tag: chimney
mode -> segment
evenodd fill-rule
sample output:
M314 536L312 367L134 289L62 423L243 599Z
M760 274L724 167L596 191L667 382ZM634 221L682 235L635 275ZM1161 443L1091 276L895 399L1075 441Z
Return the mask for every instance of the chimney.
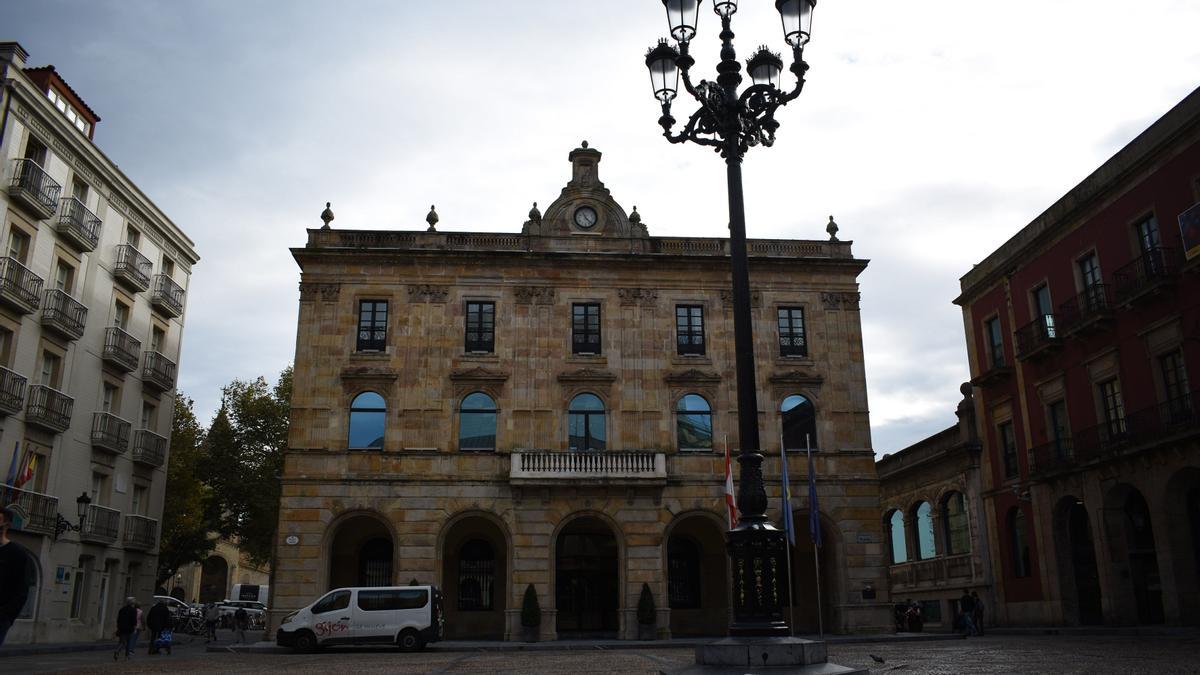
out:
M19 43L11 41L9 42L0 42L0 63L13 65L18 69L24 68L29 55Z
M579 148L572 150L569 155L569 159L572 163L572 179L569 186L585 189L603 187L598 178L598 166L601 156L600 151L588 148L588 143L585 139Z

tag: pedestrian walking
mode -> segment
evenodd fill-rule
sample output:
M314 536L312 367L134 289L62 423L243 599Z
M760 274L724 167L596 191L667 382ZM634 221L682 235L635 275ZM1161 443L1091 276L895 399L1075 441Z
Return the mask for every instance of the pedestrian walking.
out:
M971 595L974 602L973 621L977 635L983 636L984 632L984 604L976 591L972 591Z
M960 626L964 634L968 636L974 634L978 634L975 628L973 620L974 610L975 605L972 596L964 589L962 596L959 599L959 616Z
M204 613L206 632L206 643L217 640L216 628L220 618L220 611L216 603L214 602L207 605Z
M127 660L133 656L138 626L138 614L133 597L127 597L124 605L118 612L116 620L117 628L118 646L113 655L114 661L118 659L122 651Z
M133 649L136 649L139 634L145 629L144 618L144 614L139 602L135 600L134 605L136 612L136 623L134 632L132 638L132 645Z
M0 646L2 646L7 633L20 614L27 600L29 589L36 582L29 552L23 545L9 539L9 529L17 516L13 509L6 507L0 510L0 564Z
M244 607L239 607L234 615L234 621L236 640L239 643L246 643L246 631L249 627L249 615Z
M160 639L164 631L168 630L170 619L170 613L165 601L160 598L147 614L146 620L149 642L148 654L158 654L160 647ZM166 646L168 654L170 653L170 642Z

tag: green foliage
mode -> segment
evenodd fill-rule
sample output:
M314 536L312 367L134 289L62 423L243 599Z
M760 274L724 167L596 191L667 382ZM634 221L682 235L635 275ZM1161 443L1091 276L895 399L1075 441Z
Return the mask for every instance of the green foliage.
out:
M651 625L655 623L656 617L655 603L650 589L647 583L643 583L638 603L637 612L637 619L640 624L645 625Z
M541 620L541 611L536 591L531 583L526 589L524 594L521 611L521 625L527 627L535 627L540 626Z
M213 524L206 516L205 504L210 500L210 492L201 475L205 432L196 419L193 410L193 401L178 393L174 400L173 422L168 460L156 585L162 585L185 565L203 560L214 549L215 541L208 536Z

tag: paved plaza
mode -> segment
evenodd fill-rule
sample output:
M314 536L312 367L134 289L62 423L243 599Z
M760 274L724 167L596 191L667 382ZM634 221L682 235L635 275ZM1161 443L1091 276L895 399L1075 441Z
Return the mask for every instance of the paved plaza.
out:
M202 642L180 645L173 655L149 657L142 650L132 661L113 662L111 652L99 651L0 657L0 673L108 673L191 672L240 673L286 671L290 673L461 673L526 674L643 673L652 675L680 673L694 666L691 647L638 649L589 649L565 651L464 651L403 654L391 649L333 649L310 655L207 652ZM992 636L962 640L829 645L830 659L837 664L871 669L871 673L929 674L1024 673L1114 673L1127 674L1200 673L1200 633L1176 636ZM884 659L883 663L874 662L871 655Z

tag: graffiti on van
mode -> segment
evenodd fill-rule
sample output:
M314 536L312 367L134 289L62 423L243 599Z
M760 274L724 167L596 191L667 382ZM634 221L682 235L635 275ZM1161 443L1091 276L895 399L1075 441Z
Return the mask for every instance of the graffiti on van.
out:
M322 622L317 624L313 627L316 633L319 637L330 635L348 630L348 624L339 622Z

